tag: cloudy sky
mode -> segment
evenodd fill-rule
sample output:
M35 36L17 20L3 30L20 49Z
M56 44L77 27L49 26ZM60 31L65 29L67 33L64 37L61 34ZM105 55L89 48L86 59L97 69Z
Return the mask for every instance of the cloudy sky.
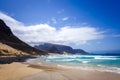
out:
M45 42L61 44L69 45L73 47L74 48L79 48L83 49L87 51L91 51L110 50L116 50L120 49L120 1L118 0L0 0L0 19L3 19L6 23L12 30L14 34L20 38L22 40L33 46L33 45L37 45L41 43L41 42Z

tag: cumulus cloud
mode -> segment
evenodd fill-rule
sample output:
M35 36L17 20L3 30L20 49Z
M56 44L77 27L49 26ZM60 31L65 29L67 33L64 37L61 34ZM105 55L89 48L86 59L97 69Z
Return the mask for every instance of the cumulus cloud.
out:
M20 22L5 14L1 12L0 13L0 19L3 19L9 27L11 27L12 30L14 34L20 38L22 40L30 44L38 44L42 42L48 42L53 43L66 44L68 45L73 44L77 45L86 44L88 41L93 40L100 39L104 37L103 32L93 27L87 26L82 26L75 28L77 27L65 26L61 27L60 29L56 29L56 28L45 23L46 24L38 24L34 25L26 26L21 22Z
M62 18L62 21L65 21L69 19L69 17L66 17Z
M12 29L16 29L16 27L19 28L24 27L24 24L20 22L9 16L4 13L0 12L0 19L4 20L6 24L12 28Z

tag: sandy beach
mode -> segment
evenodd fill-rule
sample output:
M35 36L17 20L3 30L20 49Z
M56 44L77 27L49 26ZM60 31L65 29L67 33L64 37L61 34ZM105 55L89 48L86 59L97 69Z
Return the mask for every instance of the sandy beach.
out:
M36 65L38 66L34 65L30 65L29 67L40 69L42 69L42 72L40 72L37 74L30 76L28 76L22 79L23 80L120 80L120 74L107 72L102 72L94 70L85 70L70 68L64 67L66 68L61 67L59 67L51 66L53 67L49 66L50 67L39 65L40 66Z
M16 63L12 63L10 64L4 64L0 65L0 80L120 80L120 74L107 72L102 72L94 70L85 70L70 68L66 68L54 66L48 66L40 65L32 64Z
M7 64L0 64L0 80L21 80L21 78L22 78L29 75L29 76L37 73L41 71L42 70L38 69L27 67L29 65L25 64L14 62L15 63Z

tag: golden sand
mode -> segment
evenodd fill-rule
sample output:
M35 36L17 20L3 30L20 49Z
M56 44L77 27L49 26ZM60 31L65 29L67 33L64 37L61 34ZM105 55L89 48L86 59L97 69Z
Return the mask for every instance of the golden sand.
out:
M85 70L70 68L65 68L58 66L50 66L49 63L47 67L45 64L45 66L41 64L40 65L32 64L27 64L17 63L13 63L11 64L1 64L0 67L0 80L120 80L120 74L109 72L102 72L94 70Z
M12 63L10 64L0 64L0 80L19 80L24 77L30 75L35 74L41 71L42 70L38 69L27 67L28 65L20 63Z
M60 67L56 67L56 68L52 67L48 67L48 68L40 65L40 66L39 68L43 70L43 71L39 73L32 76L26 77L23 79L21 80L120 80L120 74L108 72L102 72L94 70L85 70L70 68L63 68L61 69ZM37 67L33 65L29 67L38 68L38 65ZM53 71L53 68L55 69Z

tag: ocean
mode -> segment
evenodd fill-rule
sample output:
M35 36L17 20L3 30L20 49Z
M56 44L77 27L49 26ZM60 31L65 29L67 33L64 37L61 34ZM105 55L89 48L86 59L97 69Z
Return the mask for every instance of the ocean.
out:
M100 71L111 72L120 73L120 55L51 55L47 56L42 56L38 57L35 59L30 60L29 62L33 62L36 63L34 62L38 63L40 62L49 63L53 63L58 65L59 66L63 66L73 68L77 68L91 70L96 70Z

